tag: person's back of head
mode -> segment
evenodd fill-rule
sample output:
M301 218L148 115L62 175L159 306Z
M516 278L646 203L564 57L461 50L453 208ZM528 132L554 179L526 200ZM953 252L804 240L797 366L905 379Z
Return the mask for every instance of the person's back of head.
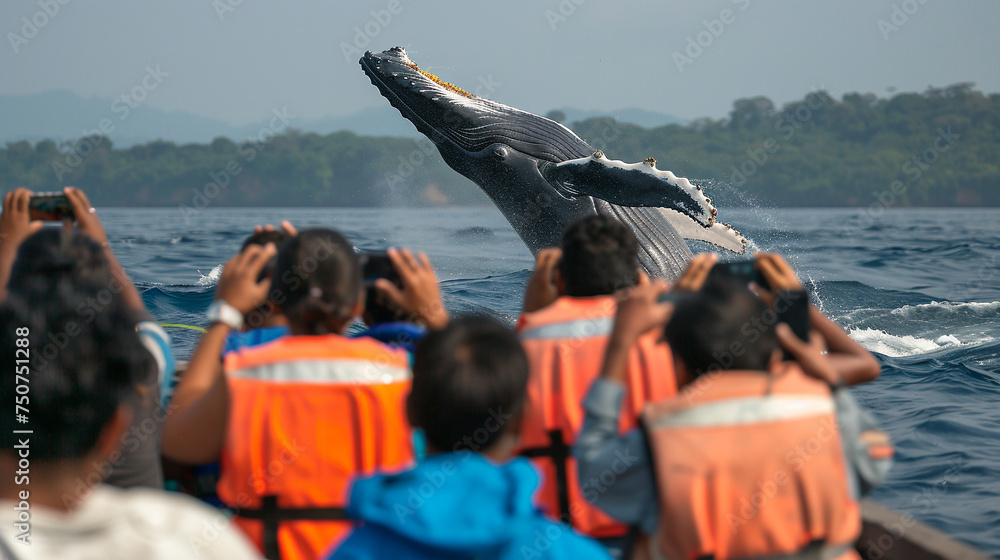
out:
M240 252L242 252L252 245L260 246L264 246L272 242L276 248L280 248L283 242L291 237L287 232L280 230L263 230L261 231L256 231L244 240L240 248Z
M351 244L338 232L328 229L304 230L281 245L272 282L274 298L288 318L294 333L303 334L316 334L341 333L361 310L362 281L358 259Z
M513 426L503 424L496 429L487 429L496 417L517 419L525 398L528 375L527 358L517 337L510 329L492 319L480 316L453 319L444 330L430 332L417 346L414 358L412 387L407 404L411 424L424 430L429 446L437 452L448 452L462 448L481 452L491 449Z
M18 249L18 255L12 269L8 287L11 293L19 293L31 299L40 299L54 296L58 293L68 294L84 289L103 290L116 293L121 290L112 279L108 261L100 245L91 238L75 229L57 228L44 228L26 239Z
M254 329L262 327L285 326L285 317L277 308L272 298L274 291L269 291L267 300L245 315L244 329ZM241 253L251 246L265 246L270 243L280 249L283 243L291 237L285 230L268 230L256 231L245 239L240 248ZM277 258L273 259L267 263L261 273L265 277L273 278Z
M562 257L558 268L565 284L566 294L573 297L583 297L607 295L634 285L637 281L638 261L638 243L634 234L625 224L611 217L594 215L579 219L570 224L563 233L561 243Z
M745 287L733 282L720 282L705 286L703 290L679 301L670 320L665 327L665 340L693 378L718 370L749 370L766 371L778 343L773 329L775 317L769 317L773 312L758 297Z
M0 428L8 435L14 430L31 429L31 459L40 463L70 462L86 457L95 447L103 431L140 382L155 374L156 366L152 356L141 343L135 324L120 306L110 305L82 320L78 310L89 294L64 291L56 296L41 300L27 298L14 292L0 308L0 359L11 365L24 358L18 349L27 349L30 353L30 397L30 416L27 424L15 423L15 414L3 415ZM0 397L12 403L20 394L13 378L0 386Z

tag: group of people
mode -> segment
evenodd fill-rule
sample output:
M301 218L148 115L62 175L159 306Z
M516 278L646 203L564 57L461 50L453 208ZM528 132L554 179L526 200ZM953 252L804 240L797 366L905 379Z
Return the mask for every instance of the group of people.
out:
M332 229L259 226L224 268L207 314L208 327L183 371L176 371L168 337L143 307L141 296L118 263L100 220L81 190L66 188L74 219L54 228L29 220L27 189L7 193L0 218L0 357L15 373L0 383L0 400L22 404L25 417L0 414L4 443L0 453L0 558L223 558L228 559L525 558L852 558L861 527L858 499L884 478L891 463L892 445L844 387L877 378L880 364L812 305L808 342L776 318L781 301L804 290L790 266L778 255L758 253L754 265L767 285L748 284L719 273L714 254L697 255L674 285L646 277L639 266L637 240L629 228L611 217L584 217L566 228L560 247L541 251L526 288L523 313L513 328L486 316L449 317L428 257L405 250L388 249L394 275L371 279L351 242ZM190 465L219 464L218 509L163 487L162 460Z

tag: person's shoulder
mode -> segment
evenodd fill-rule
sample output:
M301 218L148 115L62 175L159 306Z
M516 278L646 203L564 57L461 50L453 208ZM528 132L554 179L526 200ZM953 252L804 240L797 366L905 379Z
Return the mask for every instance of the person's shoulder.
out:
M119 489L103 485L96 488L89 499L93 501L87 507L107 510L118 509L120 516L129 518L131 526L155 540L161 540L165 549L168 543L182 543L191 553L191 557L229 560L246 559L258 559L259 555L243 535L231 525L229 517L224 511L213 508L187 495L145 488Z
M549 520L539 514L530 530L520 531L520 538L512 542L502 560L510 560L526 558L540 558L552 560L599 559L610 559L611 557L605 548L598 542L586 536L579 534L566 524Z

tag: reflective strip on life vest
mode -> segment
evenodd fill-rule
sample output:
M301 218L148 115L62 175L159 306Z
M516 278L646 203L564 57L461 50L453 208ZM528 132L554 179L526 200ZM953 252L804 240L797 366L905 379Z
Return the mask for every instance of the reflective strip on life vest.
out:
M610 335L614 324L614 317L599 317L599 318L575 320L545 325L519 333L519 338L523 340L540 339L564 339L583 338Z
M387 384L408 381L411 375L407 368L364 360L328 360L284 362L274 363L232 371L228 373L235 377L265 381L276 381L287 383L375 384Z
M782 421L833 414L835 409L832 398L824 396L767 396L730 399L706 403L672 414L664 415L654 419L649 427L653 429L723 426L753 424Z
M855 548L852 543L832 545L820 542L811 543L801 550L791 553L758 557L745 560L835 560L840 558ZM648 543L652 558L656 560L666 560L659 552L655 544L655 539L649 539ZM714 560L714 556L710 555L708 556L700 557L699 560Z

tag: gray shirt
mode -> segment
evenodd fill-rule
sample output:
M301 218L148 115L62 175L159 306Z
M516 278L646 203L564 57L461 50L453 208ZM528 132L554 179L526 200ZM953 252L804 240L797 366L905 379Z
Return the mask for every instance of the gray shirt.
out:
M654 534L657 525L659 509L647 444L641 431L635 428L621 436L618 431L618 421L625 389L622 384L598 378L592 385L583 403L585 416L582 428L573 449L583 496L611 516L625 523L638 526L646 534ZM868 413L861 409L845 389L837 389L833 395L852 495L856 498L882 481L892 464L890 459L873 460L869 455L866 447L860 440L860 433L875 428L874 421Z

